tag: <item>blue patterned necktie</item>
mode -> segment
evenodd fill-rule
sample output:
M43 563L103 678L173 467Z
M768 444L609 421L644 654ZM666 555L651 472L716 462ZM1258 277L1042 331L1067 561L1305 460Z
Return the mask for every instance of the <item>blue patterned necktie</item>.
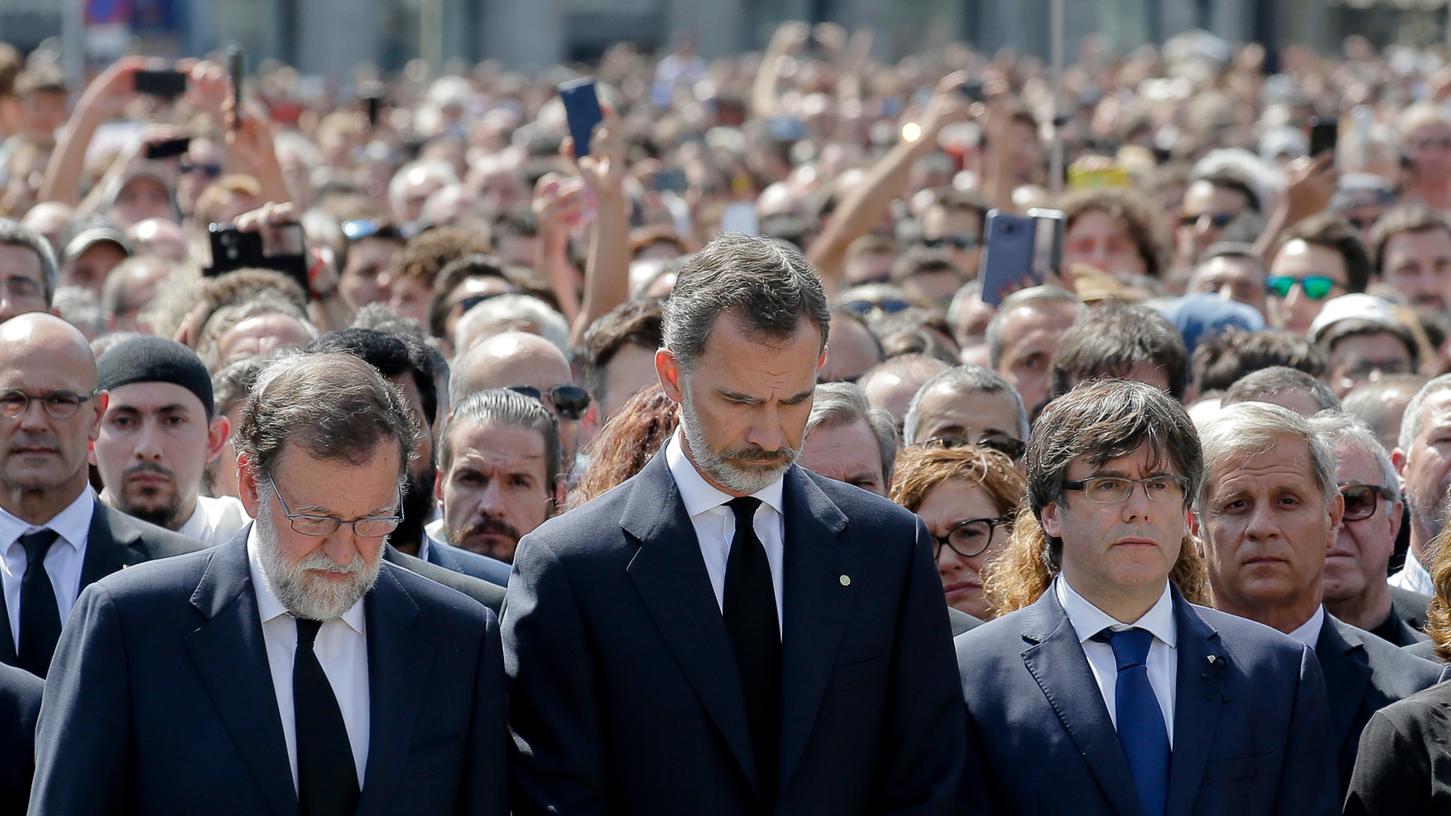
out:
M1095 637L1108 642L1113 650L1117 666L1115 693L1117 733L1133 779L1135 790L1145 816L1161 816L1165 813L1171 751L1163 715L1149 679L1146 662L1153 635L1145 629L1133 628L1119 631L1105 630Z

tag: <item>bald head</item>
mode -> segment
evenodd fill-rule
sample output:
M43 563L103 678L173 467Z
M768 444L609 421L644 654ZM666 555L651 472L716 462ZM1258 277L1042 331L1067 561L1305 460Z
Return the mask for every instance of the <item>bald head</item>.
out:
M42 312L20 314L0 324L0 370L11 376L25 377L27 373L73 374L83 381L84 390L89 391L96 385L96 363L88 341L78 329L56 316Z
M508 332L491 337L475 345L455 360L450 377L450 405L459 405L468 394L487 389L517 386L531 386L543 393L555 385L572 383L572 375L568 361L555 345L537 335L521 332Z

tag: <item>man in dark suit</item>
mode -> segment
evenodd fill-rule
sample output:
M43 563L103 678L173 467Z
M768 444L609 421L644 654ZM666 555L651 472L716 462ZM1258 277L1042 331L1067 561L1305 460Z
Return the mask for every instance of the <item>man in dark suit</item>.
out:
M1167 579L1183 548L1195 546L1189 535L1189 506L1204 473L1198 438L1182 406L1158 388L1117 379L1085 383L1049 403L1035 425L1026 456L1029 506L1041 525L1054 582L1036 602L956 638L963 694L969 711L969 747L960 813L1191 814L1244 816L1334 813L1338 805L1323 682L1311 650L1258 624L1188 604Z
M30 813L44 816L103 812L249 814L454 813L507 814L507 742L502 665L495 616L465 596L381 560L384 536L398 525L402 482L418 428L399 394L365 363L344 354L318 354L280 359L264 369L237 429L240 498L257 521L230 543L202 552L136 567L99 582L83 594L56 656L37 733L38 750Z
M100 503L88 484L88 444L96 438L107 401L106 393L97 391L97 366L84 336L69 324L46 313L29 313L0 324L0 578L3 582L5 603L0 604L0 661L44 677L63 626L80 591L96 580L132 564L200 549L201 544L129 517Z
M1201 436L1207 471L1197 508L1216 608L1269 626L1314 649L1325 681L1342 797L1353 768L1360 734L1370 716L1381 707L1435 684L1441 675L1440 667L1401 652L1396 646L1327 614L1323 605L1329 556L1350 559L1338 534L1348 501L1337 483L1335 440L1357 432L1354 426L1335 417L1311 419L1270 403L1248 402L1230 405L1204 423Z
M16 814L25 812L33 773L36 723L41 704L44 681L27 671L0 663L0 812Z
M945 602L925 529L910 513L880 498L794 467L825 347L829 313L821 283L799 252L770 240L727 234L716 239L687 264L666 307L665 345L655 360L664 391L681 404L681 430L636 476L593 502L545 523L521 541L509 590L505 634L514 753L515 813L720 814L951 814L966 745L953 669Z

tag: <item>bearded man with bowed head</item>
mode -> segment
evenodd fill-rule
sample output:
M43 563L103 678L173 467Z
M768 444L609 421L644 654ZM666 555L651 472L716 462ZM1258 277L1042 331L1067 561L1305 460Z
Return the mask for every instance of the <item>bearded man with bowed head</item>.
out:
M664 345L654 360L664 393L680 404L680 429L638 475L598 499L546 522L520 541L508 594L504 636L514 747L514 813L734 816L769 814L951 814L966 747L946 610L927 530L911 513L878 497L795 466L827 347L829 311L821 280L797 250L772 240L728 234L714 240L684 266L664 313Z
M385 538L399 523L402 485L420 428L400 393L365 362L341 353L281 358L264 369L237 426L240 498L256 522L217 548L136 566L99 581L83 592L57 649L37 734L37 765L29 813L47 816L101 813L190 814L507 814L507 738L502 667L496 618L480 603L380 559Z

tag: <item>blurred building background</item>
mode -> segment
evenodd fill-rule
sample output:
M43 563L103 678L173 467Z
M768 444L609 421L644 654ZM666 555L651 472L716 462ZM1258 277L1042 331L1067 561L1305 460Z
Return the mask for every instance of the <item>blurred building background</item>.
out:
M231 42L241 43L255 59L278 57L308 73L341 76L363 61L393 70L419 55L431 61L496 59L521 69L595 57L609 44L627 39L650 51L667 45L675 32L694 33L703 57L762 48L781 20L835 21L849 28L869 24L877 33L878 57L890 58L957 40L987 51L1005 48L1047 56L1051 0L589 0L0 0L0 39L27 51L46 38L65 36L72 56L83 50L96 62L127 52L198 54ZM1377 45L1446 43L1448 0L1065 0L1068 57L1071 61L1081 33L1097 32L1111 51L1122 51L1197 27L1233 40L1291 41L1335 51L1346 36L1360 33Z

